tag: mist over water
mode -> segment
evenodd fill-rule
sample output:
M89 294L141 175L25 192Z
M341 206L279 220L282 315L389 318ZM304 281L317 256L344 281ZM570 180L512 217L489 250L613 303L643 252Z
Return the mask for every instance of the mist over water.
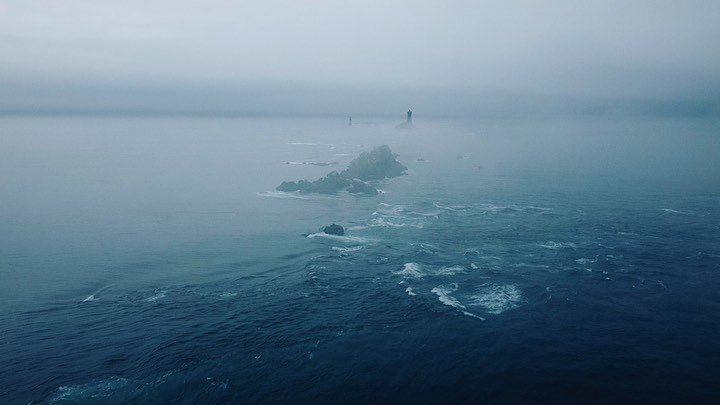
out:
M443 2L335 1L126 0L121 2L24 0L0 2L0 404L271 403L718 403L720 314L720 2L708 0L664 1Z
M194 118L4 117L0 122L0 294L1 298L0 395L8 403L135 402L301 400L380 400L519 401L531 393L540 400L708 400L715 395L714 366L720 357L712 338L719 332L717 290L720 285L720 149L717 120L705 118L587 118L436 120L418 117L411 132L394 129L400 119L355 117L352 126L337 118ZM333 170L341 170L360 153L386 143L408 169L408 175L378 182L378 197L284 193L274 190L283 180L318 179ZM332 222L345 226L345 236L324 235L319 230Z

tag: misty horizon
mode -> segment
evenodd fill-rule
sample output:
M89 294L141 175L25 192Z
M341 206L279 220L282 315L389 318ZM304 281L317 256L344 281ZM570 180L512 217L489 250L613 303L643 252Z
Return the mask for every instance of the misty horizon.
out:
M0 53L5 61L0 66L0 114L197 114L220 115L396 115L410 106L426 117L586 114L619 115L669 115L714 116L720 114L720 26L720 5L715 2L637 2L626 4L556 2L542 7L530 2L480 7L469 2L353 3L338 5L327 1L301 5L284 1L242 5L224 1L178 4L165 2L100 5L84 1L59 4L33 1L0 5Z

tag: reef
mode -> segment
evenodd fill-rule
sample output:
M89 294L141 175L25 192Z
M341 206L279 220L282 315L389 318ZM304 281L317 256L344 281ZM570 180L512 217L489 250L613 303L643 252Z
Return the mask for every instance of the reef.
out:
M372 151L364 152L350 163L348 168L341 172L334 171L315 181L302 180L296 181L285 181L276 188L280 191L289 192L296 191L306 193L335 194L340 191L347 191L353 194L378 195L378 190L367 182L406 175L407 167L397 161L396 156L387 145L375 147Z

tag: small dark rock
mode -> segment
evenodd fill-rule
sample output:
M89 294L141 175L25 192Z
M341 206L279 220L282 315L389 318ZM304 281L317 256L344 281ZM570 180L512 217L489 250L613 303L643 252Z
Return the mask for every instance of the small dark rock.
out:
M333 224L324 227L323 230L324 233L332 235L336 235L340 236L344 235L344 228L341 226L333 223Z

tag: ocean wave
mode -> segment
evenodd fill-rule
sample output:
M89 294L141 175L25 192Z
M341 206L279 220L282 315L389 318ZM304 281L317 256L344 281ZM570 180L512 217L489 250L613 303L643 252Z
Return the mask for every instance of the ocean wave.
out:
M659 210L667 213L676 214L685 214L685 212L680 211L668 208L660 208Z
M470 297L471 302L469 306L480 306L486 313L498 314L517 307L522 301L522 292L514 285L506 285L493 284L482 286L477 294Z
M512 267L520 267L537 268L541 268L546 269L551 267L549 265L537 264L531 264L522 262L520 263L516 263L509 266Z
M586 258L580 258L575 260L575 262L581 265L584 265L593 263L597 262L598 258L597 255L594 259Z
M304 199L302 200L308 199L308 196L302 195L297 192L287 192L277 191L273 190L273 191L258 192L257 195L264 197L276 198L287 199Z
M370 223L370 227L384 227L399 228L403 228L408 227L421 229L424 225L417 223L395 222L391 220L386 219L382 217L375 217Z
M152 296L145 299L144 300L144 301L149 302L154 302L166 297L166 291L159 291L159 292Z
M455 283L450 286L438 286L433 288L431 292L437 295L440 302L445 305L453 307L461 311L464 315L476 318L481 320L485 320L485 319L466 310L466 306L462 304L454 297L450 294L457 291L458 285Z
M501 213L543 213L548 212L553 210L551 208L541 207L531 205L527 206L521 206L512 204L510 205L481 204L480 204L478 206L480 210L483 214L492 213L490 214Z
M438 247L434 245L427 243L412 243L409 245L419 247L417 252L428 254L434 254L439 253L441 249Z
M81 403L91 399L98 399L107 398L113 395L118 391L128 385L130 381L126 378L114 376L103 380L85 384L62 386L59 387L51 398L49 402L54 403L62 402Z
M435 274L444 276L447 275L453 275L466 272L466 268L460 265L454 265L452 266L442 267L438 269L435 273Z
M443 205L437 202L432 203L434 206L443 210L457 212L465 211L469 208L468 207L460 205Z
M548 249L555 250L570 248L572 249L576 249L576 245L574 243L570 242L559 242L549 241L545 243L538 244L538 246Z
M365 238L360 237L350 236L345 236L328 234L324 232L317 232L319 233L310 234L305 237L308 238L316 238L318 237L350 243L368 243L373 240Z
M405 291L406 291L406 293L410 296L416 296L416 293L413 292L413 288L411 287L407 287Z
M330 248L335 251L346 253L355 252L360 250L364 248L364 246L341 247L340 247L334 246Z
M426 276L420 269L419 264L415 263L405 263L402 271L392 273L398 275L400 275L405 277L409 277L418 278Z

